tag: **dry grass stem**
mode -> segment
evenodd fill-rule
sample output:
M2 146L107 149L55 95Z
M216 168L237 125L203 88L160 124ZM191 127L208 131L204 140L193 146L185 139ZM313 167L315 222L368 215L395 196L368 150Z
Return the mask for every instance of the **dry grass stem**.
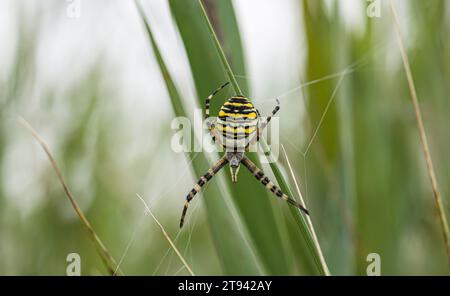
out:
M402 35L400 29L398 14L393 3L391 1L391 7L397 39L406 75L409 89L411 96L416 119L420 137L421 144L426 162L427 170L431 183L432 190L441 225L447 253L447 258L450 267L450 247L449 228L444 209L441 195L438 189L438 185L430 151L422 117L421 111L413 78L408 57L403 42Z
M23 118L19 117L17 121L28 130L41 146L46 154L67 196L75 211L79 217L83 225L86 229L90 237L94 243L99 254L101 258L108 270L111 275L123 275L122 271L118 268L116 262L107 249L96 233L79 206L75 200L65 181L59 168L46 143L33 127Z
M150 214L153 219L157 224L161 230L163 235L169 243L172 248L175 252L182 263L189 273L193 276L195 276L195 275L190 267L175 245L170 237L167 233L162 225L155 216L143 198L138 194L136 194L139 199L141 200L145 207L148 214Z

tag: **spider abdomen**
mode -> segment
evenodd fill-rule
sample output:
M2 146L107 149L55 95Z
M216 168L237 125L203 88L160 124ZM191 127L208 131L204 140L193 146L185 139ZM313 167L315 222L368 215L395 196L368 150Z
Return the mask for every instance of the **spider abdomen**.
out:
M250 141L257 132L258 116L257 112L254 106L247 98L236 96L237 97L232 97L220 108L216 126L220 135L223 148L227 151L244 151L248 146Z

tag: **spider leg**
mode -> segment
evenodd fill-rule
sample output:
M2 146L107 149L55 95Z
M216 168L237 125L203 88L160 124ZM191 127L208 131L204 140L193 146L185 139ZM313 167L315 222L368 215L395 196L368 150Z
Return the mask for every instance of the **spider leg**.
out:
M229 82L227 82L218 88L211 94L206 98L205 103L205 120L208 120L210 116L210 102L213 97L221 90L229 84ZM208 121L207 122L207 126L212 138L212 139L215 144L216 139L218 138L216 133L215 131L214 124Z
M250 141L250 145L252 145L256 143L259 139L264 130L267 126L269 123L271 119L280 109L280 104L278 98L277 100L277 104L273 111L272 112L267 118L264 122L262 122L260 126L258 128L257 133ZM258 117L260 116L258 110Z
M213 97L221 90L229 84L229 82L227 82L218 88L211 94L206 98L205 103L205 119L209 118L210 114L210 102Z
M207 126L210 134L212 138L214 144L215 143L217 139L219 146L222 146L222 140L218 131L213 123L207 123Z
M284 200L302 210L305 214L309 215L309 211L305 207L286 195L271 181L265 175L262 170L257 167L250 159L245 156L244 157L241 162L255 177L259 181L270 191L276 196Z
M183 209L181 218L180 223L180 228L183 226L184 222L184 218L186 214L190 202L194 197L208 181L212 179L214 175L228 163L228 161L224 155L216 164L215 164L202 176L201 176L199 180L195 185L192 190L188 193L186 197L186 201Z

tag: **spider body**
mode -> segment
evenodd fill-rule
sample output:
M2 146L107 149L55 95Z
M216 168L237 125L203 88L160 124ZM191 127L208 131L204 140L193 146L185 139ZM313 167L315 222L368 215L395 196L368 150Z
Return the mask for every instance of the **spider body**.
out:
M240 96L232 97L226 102L222 106L219 112L216 127L221 138L221 144L225 151L243 152L248 148L250 140L256 134L258 121L258 116L257 111L251 102L247 98Z
M218 133L218 139L221 146L225 149L226 153L225 155L230 165L230 169L232 182L237 182L237 174L245 151L247 151L251 140L257 133L258 121L258 113L253 104L246 98L242 96L233 96L226 101L222 106L219 112L215 127Z
M185 216L190 202L193 198L209 180L227 164L230 164L230 169L232 182L237 182L237 176L241 163L271 192L278 197L301 209L304 213L308 214L308 210L294 200L290 198L285 194L272 182L268 178L244 153L248 150L250 146L258 141L261 134L272 118L279 110L278 104L265 121L261 120L258 111L248 99L240 95L231 97L222 105L215 123L207 122L208 128L214 142L216 142L225 149L225 155L202 176L194 187L187 195L180 222L180 229L183 225ZM205 119L208 120L210 113L210 101L214 96L218 92L229 83L226 83L213 92L206 100L205 105Z

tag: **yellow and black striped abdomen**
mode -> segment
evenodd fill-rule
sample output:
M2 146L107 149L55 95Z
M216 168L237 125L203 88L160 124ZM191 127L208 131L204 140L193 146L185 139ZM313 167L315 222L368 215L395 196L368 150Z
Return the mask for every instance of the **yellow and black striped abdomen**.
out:
M220 108L216 126L220 135L221 135L223 148L227 151L244 151L255 134L257 130L258 115L256 110L251 102L246 97L232 97Z

